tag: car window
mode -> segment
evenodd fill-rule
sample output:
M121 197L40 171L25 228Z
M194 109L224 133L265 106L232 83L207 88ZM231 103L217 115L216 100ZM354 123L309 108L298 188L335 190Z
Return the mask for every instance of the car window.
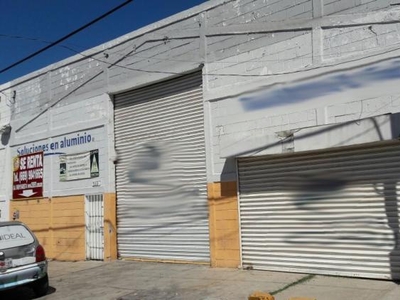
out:
M10 225L0 226L0 249L4 249L22 246L30 244L34 242L34 239L32 235L24 226L16 224L17 225Z

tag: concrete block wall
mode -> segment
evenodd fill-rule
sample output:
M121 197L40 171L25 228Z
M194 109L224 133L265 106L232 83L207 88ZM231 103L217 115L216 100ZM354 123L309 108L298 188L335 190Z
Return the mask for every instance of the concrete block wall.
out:
M187 16L177 22L173 22L165 26L161 26L156 31L133 37L126 42L106 51L109 57L110 62L122 60L113 66L112 62L108 67L107 76L108 86L111 91L121 91L147 84L199 68L199 66L203 61L200 56L200 16L197 14L189 17Z
M349 28L335 28L323 30L323 59L326 61L334 61L338 59L359 57L361 55L365 56L387 47L388 48L398 45L400 36L400 24L385 24L383 25L376 24Z
M13 99L14 105L13 103L12 117L11 115L13 121L24 117L25 116L31 116L40 113L41 111L48 101L48 92L50 87L46 73L41 75L20 84L15 88L10 87L8 91ZM9 84L12 86L12 83Z
M219 88L220 89L230 85L239 84L243 84L248 81L260 80L260 78L268 79L276 74L282 74L303 69L312 64L312 49L311 51L312 40L311 33L307 32L305 33L281 33L271 34L267 36L258 34L250 34L245 37L241 36L236 39L236 44L230 45L226 48L219 43L217 45L223 49L221 50L209 48L209 52L220 52L221 55L214 54L209 56L215 59L207 64L208 81L208 87L210 90ZM244 41L237 42L242 39Z
M88 187L92 193L114 192L114 166L110 160L114 143L112 104L107 93L114 94L150 84L201 68L203 72L203 83L208 174L207 182L215 184L222 181L231 183L227 197L230 211L236 204L236 168L234 156L282 153L283 147L279 144L287 134L310 130L314 128L386 114L400 112L398 80L356 81L362 67L398 56L398 23L390 22L390 13L397 14L397 8L390 6L394 1L378 0L297 0L214 0L131 33L9 83L9 88L0 90L15 95L15 103L11 108L11 120L13 131L6 156L10 159L19 146L52 142L61 137L92 131L96 141L81 147L81 151L91 150L92 146L100 150L101 187L92 188L93 181L70 183L58 183L58 161L56 156L46 156L45 165L51 165L45 181L46 196L51 197L87 193ZM215 257L220 266L233 266L240 261L236 240L225 241L216 236ZM223 210L214 210L213 230L230 230L237 238L238 233L232 213ZM293 101L293 88L306 87L308 91L317 91L323 81L324 88L341 84L347 80L348 84L333 93L319 94ZM258 98L260 107L249 108L245 98ZM294 19L308 25L298 29L293 24ZM317 140L300 145L304 151ZM328 19L323 16L339 16L343 19ZM339 74L346 80L338 81L334 74ZM68 153L75 153L79 149L71 147ZM366 13L355 18L352 13ZM264 145L273 145L265 152ZM354 22L361 22L361 26L354 26ZM217 198L224 198L216 192Z
M349 15L355 13L369 13L358 17L363 19L363 26L343 26L320 29L317 22L313 24L313 29L294 32L289 30L243 35L233 34L208 38L208 77L206 99L210 100L212 147L212 170L209 176L213 181L224 180L234 180L236 175L233 161L225 157L237 155L256 155L282 153L282 147L271 146L267 152L258 149L266 145L274 145L282 140L278 133L302 130L306 128L352 121L379 115L398 112L397 101L400 92L395 86L397 81L376 85L374 91L367 87L364 92L350 90L335 97L321 97L297 103L286 101L284 95L281 103L264 108L248 111L243 108L243 98L252 97L253 92L265 91L269 98L284 92L288 88L308 78L318 78L326 74L349 70L349 74L358 68L386 58L385 54L390 50L397 51L399 40L398 24L379 23L380 18L385 12L389 14L398 11L390 5L393 1L328 1L312 1L313 9L311 15L320 16L336 14ZM247 12L238 8L240 0L231 4L232 14L239 16ZM241 20L238 24L258 24L255 17L246 21ZM243 5L263 5L262 0L250 3L244 2ZM228 27L229 20L217 23L222 27ZM231 97L227 96L229 90L235 96ZM360 60L369 56L369 60ZM281 23L283 29L285 24Z
M208 197L210 213L209 217L210 231L210 241L211 263L212 267L226 267L237 268L240 264L239 220L238 209L237 186L236 182L216 182L208 184Z
M1 89L2 93L8 93L15 96L15 101L11 111L12 136L8 144L4 147L9 153L1 152L7 161L17 154L17 150L33 146L51 144L65 137L70 138L79 134L90 133L93 137L92 143L63 149L62 153L75 153L95 149L100 150L100 178L70 182L58 182L59 160L58 155L49 155L45 157L45 171L44 188L45 196L51 197L87 193L111 193L115 191L115 180L113 158L115 156L114 149L113 109L111 99L106 93L110 91L122 91L197 69L203 61L200 57L200 14L196 13L184 13L179 17L173 17L168 21L163 21L146 29L141 29L135 32L75 56L13 81ZM1 192L10 198L10 189L2 188Z
M281 12L298 10L311 1L304 1L294 6L287 2L239 1L214 1L214 3L203 5L204 9L200 8L192 12L187 12L162 23L127 36L61 62L10 83L12 87L10 91L15 92L16 101L12 118L14 128L18 128L18 134L13 136L12 145L31 142L33 132L36 142L47 140L49 131L54 131L53 124L59 122L54 120L65 120L66 124L76 124L88 119L81 114L71 112L74 104L91 99L108 91L120 91L150 83L198 68L200 64L211 61L207 66L211 71L226 72L241 70L255 75L261 70L266 73L281 69L287 65L272 63L265 65L261 59L266 56L273 60L282 56L290 60L296 51L299 55L307 52L302 45L309 45L310 36L297 33L286 33L284 38L265 38L263 34L247 37L232 37L222 43L216 37L215 42L211 38L205 42L201 35L206 23L217 26L224 26L228 24L241 24L254 11L261 13L257 18L269 17L273 20L280 20L288 17L288 13L282 14ZM223 77L216 81L210 80L209 88L230 86L233 81L240 78ZM71 106L65 110L75 119L70 123L68 117L62 118L57 112L51 113L55 109ZM288 48L287 53L279 53L279 46L266 51L266 47L280 41L286 44L282 47ZM226 24L219 23L213 18L220 17L219 10L228 12ZM238 60L252 60L248 63L230 63L226 61L232 57ZM308 59L299 59L296 63L301 67L309 63ZM299 40L288 44L285 40L297 36ZM214 66L213 61L219 62L226 67L220 68L218 64ZM229 9L238 9L237 13L232 14ZM40 115L32 121L29 117ZM202 47L208 50L202 55ZM255 49L255 53L248 53L251 49ZM206 52L210 58L203 58ZM203 11L208 13L202 16Z
M361 120L372 117L376 117L387 114L396 114L400 112L399 101L400 97L399 80L394 79L386 82L381 81L359 89L348 89L339 93L325 96L296 103L286 103L272 105L266 108L253 111L246 111L240 106L242 98L231 98L211 102L211 111L216 113L213 119L213 144L214 175L217 180L219 175L233 169L227 165L226 157L241 155L254 155L273 154L283 153L282 147L271 147L280 142L285 136L280 134L290 133L305 132L310 128L354 121L357 127L363 127L365 132L369 131L368 125L364 125ZM302 151L317 149L313 146L318 144L320 136L308 141L306 148L303 144ZM370 135L371 140L363 140L363 142L372 142L379 141L379 137ZM224 174L219 178L234 178L235 171L230 174ZM351 139L355 144L358 139L343 135L343 139ZM395 136L385 135L385 139L395 138ZM348 128L355 135L360 132ZM268 145L268 151L259 150ZM399 124L392 124L393 128ZM279 87L277 91L282 91Z
M9 210L9 194L11 182L11 175L9 176L7 175L11 173L11 164L8 158L9 156L9 149L7 146L10 136L7 132L2 132L4 133L0 133L0 220L4 221L8 220ZM11 108L13 100L8 90L0 93L0 129L10 123L11 115ZM4 89L8 87L8 83L0 86L0 89Z
M63 196L77 194L115 192L114 177L108 174L113 172L113 163L110 159L113 146L113 138L112 129L107 128L112 126L112 111L110 107L110 98L106 95L101 96L85 99L85 102L78 102L65 106L54 107L48 110L37 119L31 121L32 116L28 116L12 123L15 129L21 128L20 132L14 132L10 142L10 152L12 157L24 152L26 148L42 145L48 145L45 152L44 169L44 197ZM99 165L100 177L96 178L75 181L59 182L59 153L66 154L78 153L92 150L99 149ZM66 139L76 138L78 135L83 136L92 137L86 143L67 147L60 144Z
M58 260L73 261L86 260L86 235L85 212L85 198L82 194L76 196L47 198L37 199L32 199L11 201L10 208L10 219L13 219L13 212L18 212L18 216L17 220L24 222L35 234L45 249L47 258ZM104 260L111 260L117 258L116 234L116 212L115 193L104 194Z
M59 108L95 98L108 92L115 93L149 84L193 70L203 65L205 100L212 102L205 104L205 109L211 111L210 121L206 125L209 145L214 145L207 155L211 161L207 164L212 167L208 175L210 181L221 180L220 174L224 166L232 171L234 166L226 166L225 161L221 156L220 139L227 139L228 135L243 136L244 131L253 136L280 131L324 124L334 121L351 120L351 116L332 116L331 105L310 104L300 109L296 104L284 109L283 114L277 109L244 114L237 106L238 95L252 89L291 81L307 76L307 72L317 68L322 68L347 62L362 55L382 53L389 47L395 47L398 42L398 24L378 24L373 11L394 11L393 1L357 0L348 1L314 0L285 1L241 0L215 0L141 29L10 83L17 99L12 117L16 129L26 123L26 116L39 114L50 107ZM304 20L326 15L349 15L348 22L353 21L351 13L369 13L372 26L347 27L341 24L340 28L333 26L323 29L318 29L318 22L308 29L296 30L287 25L287 21ZM46 134L51 123L51 114L44 113L30 124L37 134ZM25 127L18 132L20 138L31 136L31 131ZM276 31L262 32L271 26L277 27ZM79 123L83 115L77 114L75 123ZM241 29L243 33L237 33L234 27ZM261 32L252 32L253 27ZM360 17L369 19L367 14ZM319 72L314 70L313 77Z
M103 54L98 54L88 58L82 57L73 63L56 69L50 73L50 77L52 98L56 100L63 98L73 90L77 89L73 95L74 97L70 97L64 101L60 102L60 105L67 105L72 103L74 99L78 100L77 96L89 93L92 95L100 95L105 92L104 83L104 78L102 78L105 63L102 62ZM78 86L82 86L78 90Z
M10 172L8 167L7 166L8 164L7 153L6 149L0 149L0 204L0 221L6 221L8 220L9 210L9 201L8 192L10 183L10 179L6 176Z
M300 0L296 1L290 0L275 0L265 1L243 0L241 1L230 1L224 5L208 11L208 24L211 26L222 26L244 24L255 22L276 21L280 21L288 19L303 18L308 18L312 17L312 0Z
M211 74L204 79L208 81L208 88L212 90L218 88L222 90L227 86L256 80L258 75L266 75L278 72L283 73L290 68L300 69L309 64L310 56L302 58L303 44L310 45L310 32L291 31L255 34L250 31L246 34L236 34L211 36L206 38L207 48L207 68L204 73ZM261 25L265 30L269 27L263 23L280 21L312 18L312 0L290 1L274 1L232 1L207 12L207 27L228 28L233 25ZM227 74L240 74L237 76L227 76ZM215 75L223 73L223 76ZM243 74L249 77L239 76Z
M54 198L45 198L38 200L20 200L11 202L11 214L15 211L19 212L19 220L28 225L38 238L45 249L47 257L51 259L72 261L79 260L84 260L86 256L84 200L84 196L74 196L76 197Z
M376 24L377 19L372 8L365 10L357 10L360 6L375 7L383 12L388 11L395 11L388 1L359 1L335 1L329 4L336 6L332 13L337 11L344 16L357 12L367 12L372 13L368 21L375 22L372 26L348 27L342 26L342 22L338 22L329 29L318 30L306 29L298 31L288 29L284 22L296 20L293 16L288 15L279 19L270 18L270 14L274 14L275 10L280 11L273 5L278 5L285 11L300 4L299 1L285 3L285 1L232 1L207 12L207 26L217 32L213 26L218 26L222 29L221 33L214 36L207 36L207 61L205 73L211 75L206 77L210 94L207 98L223 97L226 85L239 85L250 81L257 82L254 87L273 83L277 80L264 76L283 73L301 71L311 68L329 60L333 63L341 60L368 54L396 44L398 32L396 24ZM275 32L257 33L252 33L249 27L249 32L240 34L233 30L231 34L224 34L223 29L239 24L256 26L261 23L267 31L269 25L279 26ZM309 13L302 20L316 16L324 16L324 0L319 0L309 1ZM246 13L249 4L254 12L266 10L268 17L261 22L253 17L243 22L239 17ZM244 68L239 62L247 61ZM313 27L318 28L318 23L314 23ZM359 15L358 18L365 18L365 15ZM348 21L352 21L350 15ZM220 72L223 76L217 76ZM226 74L237 74L230 76ZM262 22L272 22L266 24ZM220 89L217 94L216 89ZM265 77L262 81L261 77Z
M29 225L30 229L35 233L40 242L46 250L46 255L51 258L53 254L52 252L53 244L50 229L49 231L51 217L50 208L51 199L45 198L38 201L34 200L18 202L11 202L10 213L10 220L12 220L14 212L18 211L20 216L20 221L24 222Z
M325 15L338 14L349 14L356 13L367 12L390 8L391 4L399 3L397 0L378 0L380 1L372 0L323 0L323 10Z
M116 197L116 193L108 193L104 195L104 260L113 260L117 259L117 217L116 208L117 210Z

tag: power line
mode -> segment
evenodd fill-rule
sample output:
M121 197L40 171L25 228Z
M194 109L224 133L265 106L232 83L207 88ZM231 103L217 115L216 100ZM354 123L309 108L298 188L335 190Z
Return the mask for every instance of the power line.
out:
M128 4L134 0L128 0L123 3L93 20L68 34L54 42L37 51L14 63L0 70L0 74L34 57L50 48L51 48L65 40L85 29L106 17L111 14L120 9Z
M24 40L36 42L39 42L45 44L49 44L53 43L53 42L35 37L22 36L18 35L9 35L1 33L0 32L0 37L7 38ZM58 47L64 48L73 52L76 53L78 50L72 48L66 44L62 44L60 45L55 45ZM76 44L71 44L69 45L79 48L81 48L83 52L84 51L84 47L81 46Z
M248 61L248 63L265 62L280 62L293 61L297 60L301 58L312 58L314 54L305 54L298 56L289 58L281 59L253 59ZM58 46L80 55L86 58L92 58L96 60L92 55L86 55L82 54L84 47L76 44L75 45L71 44L69 45L65 44L63 45L58 45ZM136 57L146 59L151 59L161 61L184 62L196 62L200 63L200 61L189 60L181 59L165 58L149 57L144 56L134 53L128 56L131 57ZM17 35L9 35L0 33L0 37L10 38L17 39L25 39L25 40L51 44L52 42L42 39L34 37L21 36ZM339 55L348 54L360 54L366 51L361 49L360 50L340 51ZM222 61L212 61L219 64L237 64L237 61L227 61L226 59ZM324 54L324 58L334 58L338 57L338 53ZM83 50L78 50L75 48L80 48ZM367 40L367 38L359 41ZM337 47L332 47L333 49ZM98 60L102 62L104 61ZM107 51L107 49L104 50Z
M230 73L205 73L202 75L207 76L234 77L267 77L283 75L288 75L300 73L307 71L329 68L328 67L336 66L364 59L381 55L383 53L377 53L379 54L374 54L342 62L336 63L327 64L309 68L306 66L300 69L293 71L265 74L252 74ZM92 59L99 62L103 63L110 66L107 68L113 67L117 67L128 70L146 73L155 74L160 74L179 75L182 73L176 72L153 70L146 70L138 68L134 68L121 65L117 64L125 58L130 56L136 56L140 58L147 59L151 59L163 61L192 62L200 64L202 62L196 61L175 60L171 59L159 59L150 57L138 56L134 54L132 55L131 54L125 55L114 63L108 62L101 59L95 58L94 55L86 55L70 47L65 47L68 49L76 53L85 58ZM400 46L386 51L385 53L388 53L400 50ZM284 61L295 60L294 58L283 60L276 60L276 62L280 62ZM342 52L340 53L353 53L359 51L354 51ZM256 61L248 61L251 63ZM216 61L215 63L221 63ZM304 58L304 56L300 58Z
M279 75L286 75L300 73L313 70L323 69L328 67L337 66L351 62L359 61L360 60L377 56L381 54L373 54L368 56L334 64L328 65L322 65L312 68L305 68L298 70L287 72L278 73L272 74L212 74L203 74L203 76L235 76L258 77L267 77ZM136 69L124 66L117 65L135 50L132 50L114 62L113 63L104 61L93 57L93 55L90 56L79 53L81 55L90 59L98 61L108 65L108 69L114 66L124 68L130 70L149 73L156 73L177 75L181 75L181 73L164 71ZM20 127L15 131L17 132L23 128L29 123L36 119L41 115L45 113L48 109L52 107L70 95L90 81L102 74L105 70L102 70L84 82L70 92L66 95L62 97L54 103L47 108L43 110L35 117L25 124ZM385 53L393 52L399 50L400 50L400 47L396 47L396 48L388 50ZM385 61L393 58L387 58L376 61L374 63ZM358 67L365 67L366 65L370 65L370 63L365 64ZM325 75L330 73L333 71L324 74L320 74L317 76ZM1 92L10 88L9 86L8 88L1 90L0 91ZM315 78L315 74L314 76L308 78ZM349 68L353 70L353 67ZM276 84L276 83L270 86L270 87ZM381 109L387 105L384 105ZM340 71L347 70L345 69Z
M75 49L69 46L63 45L58 45L58 46L69 50L85 58L89 58L111 66L119 67L125 69L140 72L149 73L164 74L179 75L179 73L173 72L153 70L147 70L119 65L118 63L112 63L93 57L96 54L86 55ZM284 75L321 68L322 67L328 67L336 64L326 64L326 65L313 68L306 68L310 65L307 65L300 69L293 72L293 71L277 73L263 74L244 74L234 73L236 74L228 73L214 73L202 74L212 76L245 77L268 77L278 75ZM299 57L296 57L284 59L258 59L249 61L246 63L271 62L277 62L294 61L300 59L308 58L312 58L312 54L306 54ZM124 59L129 56L133 56L144 59L149 59L161 61L191 62L197 63L201 64L201 61L186 60L178 59L167 58L147 57L143 56L133 53L134 54L124 55ZM37 38L25 37L13 35L0 34L0 37L7 37L12 38L23 39L45 43L51 43L47 41ZM354 50L349 51L340 51L340 54L355 54L361 51ZM234 64L238 62L229 62L225 60L223 61L215 61L215 63L222 64ZM337 57L337 54L325 54L325 57ZM81 46L76 45L77 48Z
M378 54L374 54L367 56L359 58L352 59L347 61L336 63L327 64L309 68L306 66L300 69L292 71L272 73L268 74L253 74L231 73L205 73L202 75L207 76L232 77L269 77L283 75L288 75L300 73L308 71L318 70L341 65L348 63L357 61L372 57L378 56L383 53ZM138 68L134 68L121 65L118 64L118 62L114 63L109 62L79 53L81 56L92 59L105 64L109 65L109 68L114 66L117 67L133 71L148 73L177 75L181 75L181 73L177 72L162 71L154 70L146 70ZM384 53L388 53L400 50L400 46L395 48L387 51ZM384 61L388 59L383 59Z
M269 77L283 75L288 75L300 73L327 68L361 60L366 58L370 58L381 54L373 54L368 56L334 64L321 65L316 67L299 69L298 70L285 72L270 74L245 74L211 73L204 73L203 76L218 76L225 77L223 76L232 77L237 77L235 76L244 77ZM113 63L101 60L85 54L79 53L82 56L108 65L108 69L114 66L133 71L148 73L164 74L173 75L180 75L183 73L175 72L164 71L150 70L146 70L128 67L126 66L118 65L118 63L124 59L129 53L123 57ZM386 51L386 53L395 51L400 50L400 47L399 47ZM379 60L374 62L375 63L385 61L394 58L388 58ZM105 71L102 70L93 77L96 77L98 76ZM318 76L326 75L332 73L332 71L327 73L319 74ZM83 86L86 82L76 88L78 89ZM364 67L369 64L360 65L359 67ZM57 101L58 102L64 99L64 97ZM1 92L10 88L10 87L2 90ZM271 87L277 83L275 83L270 86ZM93 79L94 78L90 78L89 81ZM337 71L343 71L347 69L342 70ZM314 75L310 78L315 77ZM376 110L382 109L383 107ZM45 110L41 112L45 112Z
M295 74L314 70L323 69L344 64L359 61L368 58L370 58L400 50L400 47L392 47L384 52L376 53L340 62L334 62L329 64L325 64L314 67L309 68L306 66L300 69L293 71L265 74L254 74L232 73L203 73L203 76L237 77L251 77L255 78L257 77L262 78L274 76ZM63 45L63 47L85 58L91 59L105 64L110 66L108 68L115 66L120 68L139 72L148 73L176 75L181 75L181 73L175 72L152 70L146 70L138 68L133 68L117 64L122 60L131 55L134 50L132 50L129 54L125 55L120 59L113 63L94 57L94 54L86 55L70 47ZM384 61L390 59L398 58L398 56L380 60L374 62ZM340 53L354 53L359 51L354 50L352 51L345 51ZM196 61L192 61L178 60L184 62L196 62L200 64L201 62ZM0 91L4 91L9 89L14 86L10 86L1 90ZM166 61L175 61L170 59L163 59ZM152 59L154 58L148 57L146 59ZM145 58L143 55L138 57ZM291 58L285 60L293 60ZM276 60L279 61L286 61L284 60ZM6 36L1 34L0 34L0 36ZM155 59L158 60L164 60L162 59ZM215 63L219 63L217 60Z

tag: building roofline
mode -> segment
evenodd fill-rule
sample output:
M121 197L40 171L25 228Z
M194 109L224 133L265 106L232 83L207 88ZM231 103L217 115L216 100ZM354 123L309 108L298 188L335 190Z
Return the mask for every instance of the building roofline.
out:
M7 87L0 90L3 91L24 83L25 82L34 79L54 70L73 63L80 60L85 60L89 57L115 47L128 41L178 22L189 18L211 9L233 1L235 0L213 0L201 4L178 13L171 16L145 26L135 30L122 36L86 50L74 55L22 76L4 83L0 85L0 87L7 86Z

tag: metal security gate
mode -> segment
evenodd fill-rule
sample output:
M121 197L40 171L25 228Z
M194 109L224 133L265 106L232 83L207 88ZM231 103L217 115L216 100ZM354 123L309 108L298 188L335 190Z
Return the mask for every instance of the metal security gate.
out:
M242 262L244 267L251 266L255 269L273 270L387 279L400 279L399 207L400 175L400 143L364 147L360 148L344 148L340 150L264 157L244 158L238 160L241 226Z
M104 260L104 209L103 194L97 195L87 195L85 203L86 231L86 258L89 260Z
M209 262L209 244L208 213L206 185L204 122L201 73L198 72L115 96L115 131L118 162L116 169L118 246L118 252L120 257Z

